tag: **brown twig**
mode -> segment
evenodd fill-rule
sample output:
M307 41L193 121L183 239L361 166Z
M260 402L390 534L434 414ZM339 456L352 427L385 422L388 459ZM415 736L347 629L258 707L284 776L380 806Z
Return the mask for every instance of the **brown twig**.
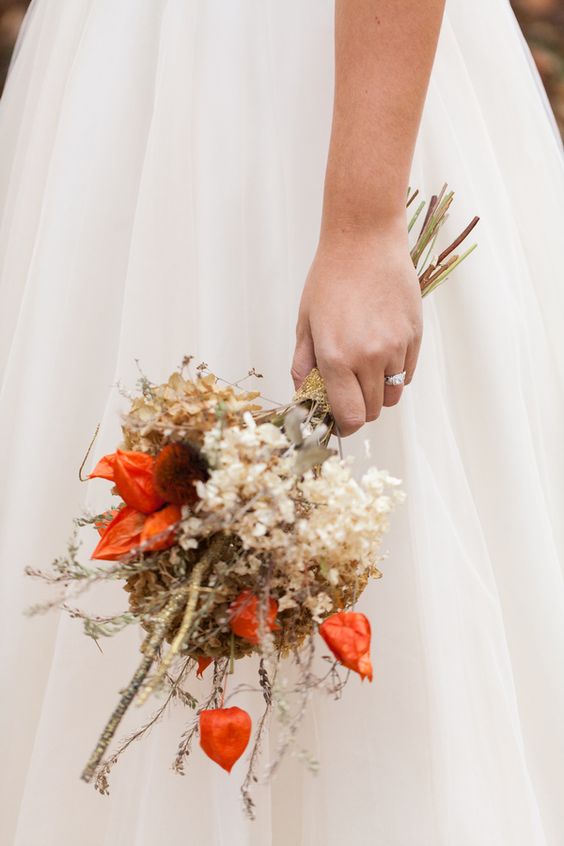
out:
M463 231L439 256L435 265L440 265L445 258L458 246L462 243L478 223L480 219L478 216L475 216L468 226Z
M89 477L82 478L82 471L87 461L93 446L98 434L100 428L100 424L96 425L96 429L83 460L79 468L78 474L80 482L85 482L89 480Z

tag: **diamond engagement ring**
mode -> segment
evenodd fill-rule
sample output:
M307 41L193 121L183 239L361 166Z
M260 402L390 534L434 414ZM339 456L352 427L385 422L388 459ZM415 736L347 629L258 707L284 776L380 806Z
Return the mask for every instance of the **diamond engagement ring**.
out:
M386 385L395 386L402 385L405 381L406 375L406 371L401 371L403 372L397 374L385 376L384 381Z

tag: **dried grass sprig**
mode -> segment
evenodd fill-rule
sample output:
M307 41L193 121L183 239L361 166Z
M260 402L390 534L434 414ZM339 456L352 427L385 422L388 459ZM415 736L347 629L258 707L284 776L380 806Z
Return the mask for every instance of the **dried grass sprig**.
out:
M167 680L169 684L169 691L163 703L156 710L147 722L123 740L115 751L108 759L99 763L93 774L95 778L95 787L102 795L109 795L109 774L123 753L134 743L146 736L150 731L162 718L174 699L179 699L185 706L193 708L197 703L191 696L181 689L181 684L188 672L192 663L190 659L185 659L178 674L175 678L167 676Z
M451 255L455 249L461 245L479 222L479 217L475 216L459 235L434 259L430 258L438 237L448 217L448 213L454 198L454 191L448 191L446 182L437 196L433 195L430 201L418 236L411 250L411 256L415 267L418 271L422 295L426 296L438 287L476 248L478 244L473 244L460 255ZM412 230L425 207L425 203L421 202L408 223L408 231ZM408 195L407 208L419 192L416 191L410 196Z

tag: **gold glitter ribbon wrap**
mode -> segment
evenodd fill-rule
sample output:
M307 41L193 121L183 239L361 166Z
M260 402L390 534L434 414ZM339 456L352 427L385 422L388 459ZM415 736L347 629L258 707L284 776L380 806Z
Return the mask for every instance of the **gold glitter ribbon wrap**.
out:
M315 403L318 410L324 413L331 413L331 410L324 381L318 369L314 367L310 372L294 395L293 401L298 402L309 401Z

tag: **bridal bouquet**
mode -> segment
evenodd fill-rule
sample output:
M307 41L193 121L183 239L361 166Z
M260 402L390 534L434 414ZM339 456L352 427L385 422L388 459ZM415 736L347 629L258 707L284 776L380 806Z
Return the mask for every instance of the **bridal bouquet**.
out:
M58 606L83 622L86 634L96 640L135 625L143 635L138 662L102 732L81 777L107 794L109 771L124 750L148 731L174 701L183 703L190 714L173 766L181 774L197 736L203 753L228 772L250 745L247 772L241 789L246 810L252 818L254 804L249 790L256 777L262 735L273 709L282 727L277 750L266 771L270 776L294 741L311 692L321 688L337 696L351 673L372 681L370 621L353 608L370 578L380 578L381 545L393 509L404 498L397 479L373 467L356 481L350 463L328 447L333 422L322 378L314 369L288 405L263 409L259 393L223 382L200 364L192 374L188 357L164 384L154 384L143 376L122 420L122 440L114 452L100 458L88 477L109 483L114 500L105 512L78 517L66 554L54 562L51 572L27 571L63 588L62 595L32 611ZM476 221L433 262L428 259L452 198L445 188L431 203L412 254L424 295L435 288L470 251L459 257L452 253ZM127 593L127 609L121 614L92 617L70 602L93 583L117 580ZM257 726L237 703L238 687L227 693L226 684L240 658L256 655L258 672L257 691L265 705ZM153 717L110 753L110 744L130 704L143 702L156 691L165 692ZM192 673L209 678L207 693L198 700L186 686ZM282 658L295 663L295 679L290 687L282 674ZM323 671L317 670L314 658L319 644L328 648ZM91 550L86 564L80 550L85 540Z

